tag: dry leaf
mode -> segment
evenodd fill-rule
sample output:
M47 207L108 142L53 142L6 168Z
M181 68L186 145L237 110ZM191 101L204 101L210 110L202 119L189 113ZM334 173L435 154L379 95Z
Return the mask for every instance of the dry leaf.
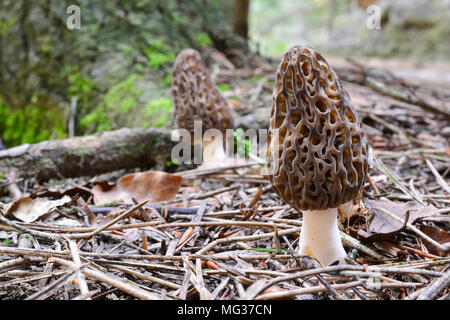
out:
M214 196L214 200L216 200L219 202L220 206L226 205L231 206L232 204L233 199L236 193L235 189L231 191L227 191L220 194Z
M60 198L66 195L73 197L78 194L79 195L85 200L87 201L92 195L88 188L82 187L74 187L64 190L60 190L49 188L41 188L39 189L30 196L33 198L37 198L35 197L43 198L43 197L56 199L54 198Z
M435 226L428 226L422 225L419 227L420 231L421 231L436 241L441 244L445 244L450 243L450 233L443 230ZM439 256L443 256L444 254L440 249L435 246L428 243L428 242L425 241L423 242L427 248L431 253L439 255Z
M173 199L178 192L183 179L181 176L167 173L160 171L148 171L139 173L128 174L119 179L116 185L109 185L106 181L95 185L92 189L95 204L110 203L116 201L127 203L133 203L131 198L135 198L139 203L145 200L149 200L152 202L164 201Z
M24 222L29 223L36 221L37 219L56 208L68 204L73 200L69 196L65 195L65 196L58 200L49 200L45 198L37 198L33 199L29 197L24 197L6 205L5 206L6 215L12 214L15 218Z
M408 220L406 221L412 224L418 219L438 214L439 210L432 205L425 207L414 201L404 202L396 202L386 199L381 199L379 200L365 200L364 203L373 215L373 218L369 227L369 234L363 236L368 240L378 240L387 238L401 231L405 227L405 223L402 223L390 217L381 211L375 208L381 208L398 217L403 221Z
M56 221L55 220L55 225L62 226L79 227L80 227L83 225L77 220L64 217L62 218L61 218Z

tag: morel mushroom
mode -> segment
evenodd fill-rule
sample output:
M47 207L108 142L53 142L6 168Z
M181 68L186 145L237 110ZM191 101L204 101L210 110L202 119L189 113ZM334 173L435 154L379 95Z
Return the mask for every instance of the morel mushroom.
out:
M337 221L337 207L358 197L363 186L368 168L368 142L362 124L351 103L350 97L344 89L340 80L324 58L316 51L309 47L298 45L290 48L285 54L277 70L276 81L274 89L269 132L269 146L267 154L269 169L269 178L277 195L290 205L303 212L303 222L298 253L306 255L311 254L324 265L329 265L336 261L343 262L346 256L340 237Z
M224 138L226 129L232 129L234 120L230 109L227 102L210 79L206 68L198 51L191 49L186 49L178 54L173 71L172 83L173 111L173 117L176 127L187 129L194 138L194 121L201 121L203 131L210 129L218 129ZM213 141L207 140L201 140L195 141L191 139L192 144L201 143L203 148L203 160L204 164L215 164L226 158L223 146L223 139L217 139L216 135Z

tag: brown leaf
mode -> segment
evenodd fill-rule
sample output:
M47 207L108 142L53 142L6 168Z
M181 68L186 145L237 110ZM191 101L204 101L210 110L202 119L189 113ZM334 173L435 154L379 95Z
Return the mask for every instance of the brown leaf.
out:
M437 241L438 243L443 244L450 243L450 233L443 230L435 226L430 226L422 225L418 227L420 230L431 238ZM428 243L428 242L425 241L423 242L429 251L440 256L443 256L444 254L440 249L435 246Z
M68 204L72 202L72 199L66 195L58 200L49 200L45 198L39 198L33 199L29 197L24 197L19 199L4 206L4 210L6 211L6 215L12 214L15 218L24 222L29 223L36 221L37 219L50 212L54 209Z
M405 223L401 223L385 214L380 210L375 209L377 208L381 208L400 218L402 221L406 221L412 224L418 219L438 214L439 212L432 204L425 207L413 201L405 202L396 202L386 199L381 199L379 200L364 200L366 206L373 215L373 218L369 226L368 235L362 235L368 240L377 240L386 239L403 230L406 225Z
M95 204L108 203L116 201L127 203L133 203L131 198L135 198L139 203L145 200L149 200L152 202L164 201L173 199L178 192L183 179L181 176L167 173L160 171L147 171L139 173L128 174L119 179L116 185L111 185L107 182L102 182L95 185L92 189Z
M42 188L38 190L31 195L31 198L35 198L38 197L42 198L45 197L49 198L58 199L64 196L65 195L72 197L78 194L79 195L86 201L92 196L92 194L89 190L88 188L82 187L74 187L64 190L60 190L49 188Z

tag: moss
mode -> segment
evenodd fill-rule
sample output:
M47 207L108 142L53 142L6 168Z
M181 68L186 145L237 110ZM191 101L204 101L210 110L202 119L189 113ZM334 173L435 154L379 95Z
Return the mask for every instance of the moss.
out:
M9 20L5 21L4 22L3 18L0 18L0 35L5 35L9 34L11 29L17 21L17 16L14 15L10 17Z
M92 153L87 149L76 149L74 150L73 151L72 155L79 157L80 157L80 158L90 154Z
M80 126L84 132L88 133L105 131L124 126L128 123L129 119L126 117L133 113L129 112L135 107L139 105L139 98L143 92L138 86L138 82L143 80L143 77L137 74L131 74L124 80L117 83L108 90L103 97L100 105L93 109L87 114L80 119Z
M150 41L149 45L144 51L148 59L147 65L157 70L161 68L164 64L172 62L175 60L175 53L171 51L169 47L167 47L160 39L156 40Z
M18 109L14 109L9 106L4 104L0 95L0 131L4 140L5 144L9 147L26 143L34 143L53 138L57 139L66 137L66 129L64 111L56 106L46 104L51 102L44 98L36 97L32 97L30 105Z
M212 45L213 42L212 41L210 37L204 32L200 32L196 34L196 38L200 45L200 46L204 47L208 45Z
M155 128L161 127L167 124L170 120L172 116L172 100L169 98L162 98L160 99L154 100L148 104L145 108L145 115L150 118L150 123L149 121L150 126L157 127Z

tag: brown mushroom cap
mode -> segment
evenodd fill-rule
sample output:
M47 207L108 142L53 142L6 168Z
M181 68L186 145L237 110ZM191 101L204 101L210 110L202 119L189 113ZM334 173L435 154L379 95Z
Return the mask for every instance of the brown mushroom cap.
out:
M298 210L320 210L336 207L357 197L364 183L368 167L367 157L368 153L368 142L362 124L351 103L350 98L344 89L340 80L326 61L317 51L308 47L298 45L290 48L285 54L278 68L274 90L269 133L269 145L273 146L267 152L269 167L274 170L268 173L275 192L286 202ZM276 129L278 129L278 146L276 142Z
M173 118L177 128L184 128L190 131L193 136L194 132L194 120L202 120L202 130L216 128L224 133L227 128L233 128L233 117L227 102L214 84L210 79L206 68L198 51L191 49L186 49L178 54L173 71L172 83L173 111Z

